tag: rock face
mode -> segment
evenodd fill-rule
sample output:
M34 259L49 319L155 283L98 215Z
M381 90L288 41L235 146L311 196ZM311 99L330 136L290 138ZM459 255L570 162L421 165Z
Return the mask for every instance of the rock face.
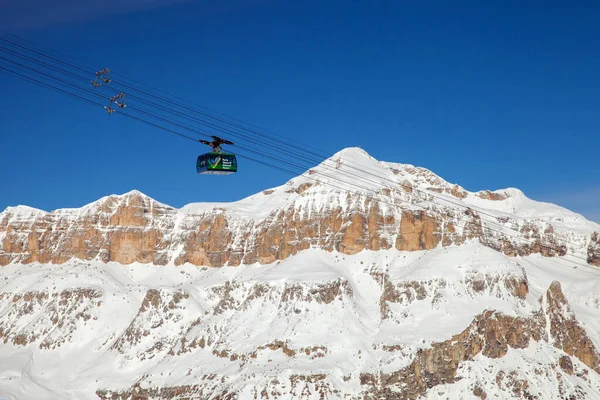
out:
M403 251L426 250L434 248L439 244L442 239L441 227L439 221L435 218L427 215L423 212L412 212L404 211L402 215L399 229L399 233L396 242L396 249Z
M55 349L73 339L73 334L79 325L94 319L94 309L102 305L102 292L92 289L71 289L51 294L40 291L32 291L11 295L7 293L0 293L0 301L9 302L13 304L2 317L2 323L0 327L0 338L5 343L11 343L15 345L25 346L31 343L38 343L40 349ZM64 313L70 313L73 318L63 319Z
M213 267L256 263L269 264L312 247L352 254L365 250L396 249L404 251L428 250L439 246L459 245L474 238L509 255L539 253L545 256L565 255L566 249L557 236L548 232L540 234L538 227L525 225L520 231L532 230L534 243L524 243L514 238L515 234L505 236L485 229L485 224L478 215L451 218L426 211L402 210L400 214L383 212L376 202L367 200L360 206L365 209L345 213L341 207L319 210L315 213L299 210L295 204L283 210L276 210L264 220L241 220L220 211L188 215L176 226L180 214L174 209L164 206L140 193L110 197L97 207L85 210L81 213L45 213L18 218L9 210L0 215L0 229L2 233L2 246L0 252L0 264L42 262L63 263L70 259L113 261L124 264L139 262L159 265L188 263ZM596 265L598 261L597 253L590 253L590 263Z
M560 283L556 281L551 284L544 299L539 300L546 305L546 313L549 324L549 330L553 345L564 351L568 354L577 358L586 365L598 373L600 373L600 355L598 351L587 335L585 331L578 322L562 292Z
M0 264L5 265L11 262L31 263L33 262L61 264L72 258L84 260L99 259L105 262L113 261L125 264L136 262L166 264L166 244L163 239L165 234L172 226L173 209L163 205L138 192L134 191L123 196L110 196L78 210L61 210L51 213L13 209L8 209L0 215L0 237L1 243Z
M465 330L446 341L434 344L428 349L418 351L415 358L410 365L398 371L380 376L365 374L361 375L361 382L372 387L366 398L407 399L418 399L430 389L439 385L455 383L457 376L457 371L460 364L481 354L486 357L496 359L505 356L509 348L518 349L527 348L532 340L537 342L544 340L571 356L576 358L595 372L600 373L600 354L574 316L562 292L560 282L554 281L540 302L541 309L528 318L514 317L491 311L478 315ZM562 369L572 376L573 365L570 357L564 355L559 361Z
M488 190L485 191L477 193L477 197L487 200L498 201L506 200L507 199L507 195L500 193L494 193Z
M589 230L575 231L560 224L566 219L580 218L561 211L550 217L509 217L496 211L499 202L509 211L525 201L535 204L516 191L470 193L424 169L406 165L378 163L357 150L345 150L316 168L278 188L265 191L241 202L209 208L191 206L178 210L162 204L136 191L119 196L109 196L80 209L60 210L49 213L23 207L9 208L0 214L0 265L37 262L61 264L70 259L112 261L125 264L137 262L159 265L179 265L187 263L215 267L257 263L270 264L310 248L319 248L351 255L366 250L396 249L403 251L429 250L439 246L461 245L472 239L511 256L537 253L550 257L587 251L589 264L600 264L600 249L598 233L591 237ZM387 179L385 187L367 191L328 185L328 181L308 182L306 176L327 172L327 163L335 163L339 179L348 180L349 168L367 160L374 173ZM257 211L242 213L237 210L241 205ZM496 208L489 209L481 208L482 202ZM360 177L352 176L353 181L360 182Z
M590 265L600 266L600 232L594 232L591 237L590 243L587 252L588 259L587 260Z

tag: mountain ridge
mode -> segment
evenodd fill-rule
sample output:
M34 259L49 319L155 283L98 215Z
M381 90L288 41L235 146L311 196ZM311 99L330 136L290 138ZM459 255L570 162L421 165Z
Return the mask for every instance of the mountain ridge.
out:
M105 196L80 208L58 209L50 213L29 208L9 209L0 214L0 263L42 261L63 262L71 258L110 260L126 263L137 261L163 265L190 262L197 265L221 266L230 263L270 263L316 245L349 253L363 250L394 247L400 250L418 250L463 243L474 238L507 254L541 252L548 255L571 253L597 264L597 241L593 239L600 226L564 208L527 199L519 190L468 192L455 184L451 184L429 171L404 164L381 163L362 150L352 148L342 150L316 167L282 185L230 203L190 203L178 209L159 202L137 190L120 195ZM375 169L379 167L379 175L364 172ZM352 172L353 181L342 180ZM198 240L202 242L201 251L197 251ZM357 181L359 190L352 190ZM360 190L366 183L372 186Z
M356 177L362 184L373 183L372 179L382 178L381 189L388 189L398 183L381 174L387 171L401 171L403 176L407 175L419 178L426 176L425 180L436 181L437 185L429 188L417 187L416 190L425 191L432 189L441 189L456 188L457 191L462 192L484 201L502 201L508 198L522 198L532 202L537 206L550 205L557 210L591 224L597 229L600 229L600 224L588 220L583 216L564 207L550 203L530 199L518 188L485 189L474 192L467 191L462 186L448 182L430 170L410 164L404 164L377 160L360 147L349 147L339 151L315 167L277 187L266 189L242 199L230 202L208 202L198 203L192 202L178 208L163 203L136 189L133 189L121 194L113 194L105 196L79 207L61 208L49 211L31 207L26 205L10 206L3 210L0 214L9 213L25 214L29 212L60 213L86 209L102 203L111 198L119 199L138 196L149 199L164 207L180 210L187 209L193 209L195 205L220 206L230 206L256 198L260 193L271 192L289 186L300 186L307 183L335 184L336 179L344 180L349 179L350 174L368 165L367 172L361 176ZM349 163L339 176L333 176L333 183L328 179L319 180L320 175L329 178L335 169L340 167L340 163ZM464 204L475 208L481 205L483 209L493 205L493 203L486 202L484 207L480 204L466 203ZM319 174L319 177L308 179L312 174ZM378 188L368 188L369 193ZM295 180L302 182L296 185ZM463 200L459 195L456 199ZM375 166L379 171L373 170Z

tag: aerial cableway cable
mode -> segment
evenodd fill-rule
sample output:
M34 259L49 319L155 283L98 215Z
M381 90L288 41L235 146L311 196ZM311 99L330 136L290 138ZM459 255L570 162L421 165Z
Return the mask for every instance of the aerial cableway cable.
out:
M83 88L72 83L43 72L31 67L0 56L0 60L6 61L20 68L23 68L66 85L103 100L106 98L89 89ZM174 125L179 127L201 135L208 136L208 135L198 130L169 119L135 107L129 107L129 108L148 117L158 119L169 124ZM365 191L370 191L370 188L357 185L354 183L340 180L334 177L320 173L331 180L338 180L342 183L354 186ZM134 118L139 121L147 122L156 127L165 128L158 125L129 114L121 113L121 115ZM259 160L242 153L242 156L252 160L258 162L262 165L274 166L264 161ZM288 161L275 158L277 160L292 167L301 168L298 165ZM294 175L298 175L298 172L280 168L279 169ZM198 140L188 135L179 135L197 142ZM170 132L179 134L176 130L166 129ZM242 149L252 152L254 150L242 147ZM41 81L31 79L30 80L40 83ZM337 185L336 188L345 190ZM390 205L395 206L393 203L387 203ZM44 86L51 86L45 83ZM98 105L101 103L93 103ZM2 68L8 71L8 69ZM316 180L312 178L310 180Z
M148 123L152 126L167 130L172 133L178 134L192 140L196 141L198 140L189 136L181 134L175 131L142 119L123 113L121 113L142 122ZM512 237L523 240L531 244L536 244L544 248L551 249L558 252L559 254L563 251L561 249L535 242L531 243L531 239L526 238L521 235ZM341 180L339 178L333 177L334 180L339 180L339 181L362 189L368 191L373 192L372 189L359 186L353 183L349 183ZM348 190L334 185L329 182L320 182L319 180L306 176L306 178L343 190ZM163 121L188 129L186 126L174 122L162 117L158 117ZM490 226L481 227L490 231L494 231L507 236L512 236L507 233L492 229ZM70 83L66 83L80 90L84 90L90 94L96 94L92 91L79 87ZM421 208L427 211L427 209L417 204L414 204L398 199L401 202L409 204L415 207ZM295 175L297 173L272 165L268 165L270 166ZM137 110L151 117L156 117L154 114L146 112L142 110ZM425 199L424 201L429 202L434 205L440 207L444 207L430 200ZM585 261L587 267L587 260L573 255L576 252L572 252L572 257L581 259ZM380 199L371 197L372 200L385 203L385 202ZM507 226L500 225L503 229L510 230ZM369 198L369 197L362 193L356 193L359 195ZM262 164L266 164L263 161L253 160ZM397 204L393 203L387 203L388 204L397 207ZM329 178L332 178L332 177L326 175L319 172L320 174ZM460 207L467 208L464 204L459 204ZM48 87L49 85L42 83L44 82L36 81ZM250 156L242 155L249 159L253 159ZM290 165L300 168L302 168L295 164ZM423 192L430 196L432 194L428 192ZM490 225L490 222L486 220L486 225ZM451 209L454 213L457 210ZM573 244L567 241L564 241L566 243ZM81 99L81 95L76 97ZM56 80L55 76L51 78ZM515 230L515 232L519 233L521 232ZM58 91L64 92L62 89ZM4 67L3 70L7 70ZM94 104L98 106L98 103ZM202 134L202 132L196 132ZM247 150L251 151L253 150L247 149ZM48 75L41 73L44 75Z
M228 133L235 137L239 136L257 145L263 145L263 142L246 135L240 134L235 130L218 125L208 121L196 118L169 107L167 107L155 102L136 95L132 95L128 91L128 97L142 102L155 107L160 110L165 110L188 120L196 122L202 125L207 126L220 132ZM6 52L44 67L50 68L66 75L69 75L88 82L88 77L79 74L29 56L18 52L0 45L0 51ZM297 158L297 155L285 149L277 149L281 152ZM239 145L236 147L245 148Z
M4 60L16 65L19 67L28 69L38 74L49 78L84 92L101 99L105 98L92 90L78 86L68 81L61 79L39 70L15 61L0 56L0 60ZM209 136L205 133L194 128L169 119L163 116L146 111L140 108L129 106L130 109L149 117L157 119L167 123L200 135ZM338 178L322 173L318 173L325 177L334 180L338 180L343 183L353 186L365 191L372 191L372 189L368 187L360 186L353 182L344 181ZM270 158L281 163L300 169L305 168L290 161L271 156ZM240 146L236 146L252 153L255 150ZM290 171L290 173L296 175L299 173Z
M319 154L310 150L318 151L318 149L288 137L274 133L258 127L247 122L231 117L219 112L169 93L160 89L152 87L134 79L128 78L118 73L112 72L116 76L121 76L124 81L133 83L129 87L134 90L144 93L152 94L132 86L133 84L144 86L149 90L162 94L163 96L151 95L155 98L164 101L166 96L185 102L195 107L204 109L206 116L217 119L214 114L219 115L224 122L237 128L246 130L251 133L261 135L259 131L250 129L240 124L244 124L248 126L273 135L282 139L279 143L305 152L321 158L328 158L328 155ZM89 73L89 69L97 70L96 66L72 56L65 54L30 41L13 34L0 30L0 40L4 40L20 47L24 49L28 49L58 62L65 64L82 72ZM297 146L292 145L288 142L293 142L309 149L305 150ZM35 50L29 46L24 45L23 42L39 48ZM278 141L271 137L262 135L267 139L271 141ZM2 35L14 38L12 41L2 37ZM188 107L188 111L195 112L200 112ZM170 102L183 108L184 106L175 102ZM237 122L237 125L227 120L227 118ZM49 55L45 52L53 52L56 56ZM72 62L65 61L64 57L73 60Z
M21 68L24 68L36 73L79 90L83 92L101 99L104 100L102 96L90 89L84 88L67 81L31 67L0 56L0 60L4 60L16 65ZM153 113L144 110L136 107L131 106L128 108L149 117L154 118L167 123L200 135L208 136L207 134L194 128ZM350 181L345 181L333 176L332 176L319 172L317 173L327 178L333 180L337 180L345 184L350 185L367 192L373 192L371 188L362 186ZM304 168L288 160L283 160L276 157L270 157L273 159L287 165L300 169ZM242 146L236 146L250 152L254 151ZM287 171L297 176L298 172L291 171ZM260 164L266 164L262 160ZM197 139L192 139L197 142ZM247 156L243 154L241 156Z
M198 111L184 105L178 104L162 97L160 97L146 91L138 89L130 85L113 81L113 85L121 85L129 89L138 91L160 101L166 102L191 112L199 114L233 126L233 127L245 130L251 133L282 144L301 150L297 147L275 138L264 135L258 131L249 129L239 124L232 123L221 118L219 118L205 112ZM33 49L13 41L7 40L0 37L0 39L16 45L21 48L46 57L54 61L59 62L72 67L80 71L89 73L89 71L71 63L65 62L54 56L47 55L43 52ZM309 158L303 154L295 153L291 153L289 149L282 148L275 145L270 147L278 151L291 155L298 159L302 159L310 163L307 167L302 167L308 169L316 163L322 163L322 159ZM235 130L208 122L197 120L198 122L206 124L211 127L251 141L262 146L262 142L242 134ZM364 167L358 168L354 167L351 162L346 165L363 173L367 172ZM137 97L141 100L154 105L165 110L165 106ZM395 185L402 184L377 175L377 177L392 183ZM327 156L320 155L309 151L310 154L326 158ZM348 176L355 179L353 174ZM366 179L363 175L360 179ZM134 95L129 94L133 99ZM380 184L379 181L374 183Z
M15 76L20 79L45 86L45 87L63 94L73 97L78 100L82 101L95 106L104 107L104 104L95 102L89 99L79 95L49 84L26 75L20 73L5 67L0 64L0 70L11 74Z
M269 137L247 128L241 125L233 123L205 112L198 111L156 95L122 82L113 81L113 86L119 85L131 90L136 91L162 102L165 102L191 112L196 113L215 120L220 123L231 125L234 128L225 128L225 132L232 133L240 136L257 144L262 144L259 140L239 134L238 131L232 129L235 128L247 131L252 134L256 134L269 140L274 141L287 146L294 147L281 140ZM20 48L51 60L68 66L84 73L89 74L89 70L47 54L45 52L37 50L14 41L4 38L0 36L0 40L11 44ZM276 148L280 151L294 156L297 158L303 158L309 162L314 163L316 159L309 159L300 154L292 152L284 148ZM142 98L129 94L132 98L136 98L148 102ZM153 103L159 107L163 108L165 106ZM212 122L211 126L219 126ZM87 81L89 78L82 78ZM222 125L220 128L223 129Z
M20 79L28 81L37 84L66 95L95 106L103 108L105 104L96 102L85 97L39 80L13 70L4 66L0 62L0 70L11 74ZM135 116L130 114L120 113L119 115L129 118L166 131L190 140L195 142L199 141L193 137L168 128L147 120ZM296 174L296 172L292 171L273 165L266 164L269 166L291 174ZM241 155L243 157L263 165L265 164L264 162L255 158L245 155Z
M393 186L383 186L382 189L395 189L395 186L400 186L409 191L417 192L426 196L422 201L431 202L426 197L432 197L465 210L475 210L480 214L493 219L486 221L487 226L493 225L509 231L513 231L522 236L520 230L495 222L496 216L479 207L466 205L453 199L449 196L441 196L435 192L430 192L399 182L394 181L386 177L378 175L379 170L375 173L368 173L375 170L361 166L356 168L351 160L345 160L345 165L362 173L376 177L380 181L374 181L363 176L350 175L343 171L337 171L337 174L345 175L354 180L358 179L382 185L382 181L390 182ZM232 126L291 147L298 150L307 152L312 155L321 156L317 153L305 150L264 134L259 131L247 128L242 125L228 121L222 117L217 117L206 112L199 111L184 105L166 99L162 96L157 96L149 92L121 82L112 82L116 85L121 85L133 91L137 91L155 99L168 103L188 111L214 119L220 123L228 124ZM198 119L137 96L129 94L131 97L155 106L159 109L174 112L186 119L203 124L219 131L228 133L234 136L239 136L252 142L257 143L255 139L240 134L236 131L226 127L203 120ZM0 37L0 39L18 47L80 71L89 74L89 70L75 64L67 62L57 57L49 55L44 52L5 38ZM270 147L280 152L293 155L297 159L309 160L314 163L319 163L323 160L310 159L302 154L292 153L287 149L275 146ZM333 167L324 162L322 167L332 170ZM294 164L295 167L309 169L313 164L307 167ZM171 97L177 97L156 89L154 89Z
M163 115L159 114L153 114L136 107L130 106L131 109L143 114L160 120L190 131L197 133L201 135L208 136L207 134L190 127L177 122L170 120ZM81 79L86 80L87 78L58 67L57 67L27 56L23 56L17 53L10 51L11 53L39 64L76 77ZM288 160L282 159L271 155L272 159L281 163L300 169L304 169L307 167L293 163ZM28 68L49 78L57 80L57 78L34 69L20 63L9 61L21 67ZM368 187L360 186L353 182L341 181L343 183L352 185L364 190L368 191L373 189ZM192 121L196 121L196 119L188 116L177 111L173 110L175 114ZM97 93L90 89L74 86L77 88L90 94L98 96ZM355 175L341 173L351 179L356 179ZM251 152L255 150L238 145L238 147ZM375 181L361 177L363 180L367 180L372 183L380 184L380 182ZM340 179L327 175L320 173L324 176L331 179ZM68 85L73 86L73 84L62 80L58 80ZM148 102L154 105L159 106L158 104L152 102ZM3 46L0 46L0 50L2 50ZM218 126L212 126L218 129Z

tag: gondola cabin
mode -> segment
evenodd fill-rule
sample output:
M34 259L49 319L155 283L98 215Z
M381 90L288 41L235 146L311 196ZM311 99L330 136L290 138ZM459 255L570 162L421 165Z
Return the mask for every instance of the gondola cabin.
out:
M233 153L215 152L211 152L199 156L197 160L197 173L200 174L227 175L237 172L237 162L236 157Z

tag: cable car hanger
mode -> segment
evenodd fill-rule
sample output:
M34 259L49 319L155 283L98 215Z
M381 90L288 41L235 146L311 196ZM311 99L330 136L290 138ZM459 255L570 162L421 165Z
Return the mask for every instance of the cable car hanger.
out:
M212 135L211 136L214 140L211 142L204 140L200 139L199 142L203 144L205 144L211 146L213 152L222 153L223 151L220 146L222 144L234 145L234 143L228 140Z
M125 105L124 100L125 93L121 93L117 95L110 98L110 102L108 107L105 106L104 108L108 113L109 115L118 110L112 108L113 103L117 105L121 109L126 107L126 103Z
M110 71L109 67L99 71L94 75L96 75L95 80L91 81L92 85L96 88L102 85L102 83L98 82L98 79L101 79L104 84L111 82L110 76Z

